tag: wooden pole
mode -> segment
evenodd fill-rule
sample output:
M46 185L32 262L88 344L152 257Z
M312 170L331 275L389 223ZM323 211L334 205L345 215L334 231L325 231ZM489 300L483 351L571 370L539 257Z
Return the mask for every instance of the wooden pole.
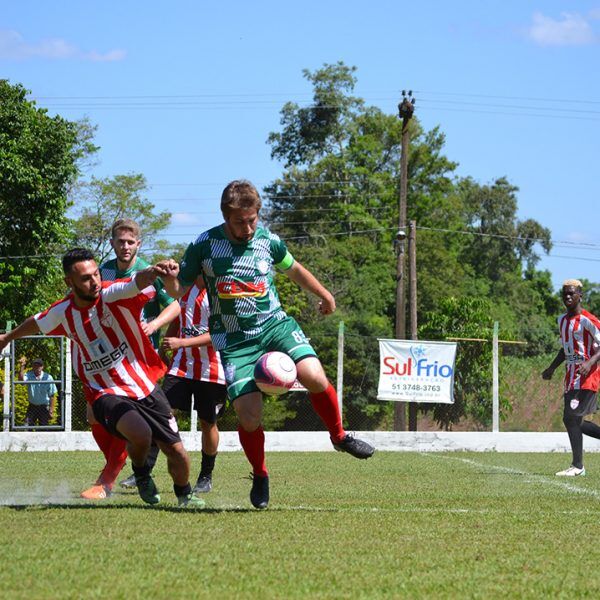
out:
M418 339L417 328L418 324L417 317L417 274L416 251L416 222L411 219L409 230L408 254L409 258L409 296L410 318L410 337L413 341ZM418 404L412 401L409 405L409 431L417 431L417 414Z
M399 106L399 115L402 119L401 153L399 199L399 211L398 230L396 238L397 249L396 280L396 296L395 335L396 339L406 339L406 316L404 274L405 268L405 251L407 204L409 135L408 125L414 111L414 101L412 97L412 92L409 91L408 96L402 91L403 99ZM406 402L396 402L394 408L394 430L406 431Z

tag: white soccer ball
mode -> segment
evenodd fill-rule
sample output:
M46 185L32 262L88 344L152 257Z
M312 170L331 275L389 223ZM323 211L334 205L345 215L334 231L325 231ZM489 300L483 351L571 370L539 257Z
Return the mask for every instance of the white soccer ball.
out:
M262 392L271 395L280 395L290 390L297 378L297 372L296 367L292 359L287 354L280 352L275 351L266 353L260 357L255 366L254 373L254 377L257 385Z

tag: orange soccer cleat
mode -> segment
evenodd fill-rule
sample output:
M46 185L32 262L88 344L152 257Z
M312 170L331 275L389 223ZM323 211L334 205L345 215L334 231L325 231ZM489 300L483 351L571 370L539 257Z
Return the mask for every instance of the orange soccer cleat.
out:
M111 495L111 491L105 486L100 484L96 484L80 493L80 497L86 499L91 500L95 500L106 499Z

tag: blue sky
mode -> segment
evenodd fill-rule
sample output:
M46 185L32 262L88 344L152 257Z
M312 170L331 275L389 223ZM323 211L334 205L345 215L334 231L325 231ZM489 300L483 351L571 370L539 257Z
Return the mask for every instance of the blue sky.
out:
M597 235L600 214L598 165L600 124L600 0L571 2L511 0L486 2L471 0L406 2L339 0L290 3L267 0L217 2L191 1L159 2L155 0L93 3L22 0L4 4L0 19L0 76L30 89L40 104L72 120L87 115L98 127L99 163L92 172L99 177L141 171L152 186L149 196L158 209L170 209L175 215L167 236L173 241L188 242L200 231L221 221L217 208L221 189L230 179L246 177L261 187L280 174L282 166L271 160L266 136L279 127L279 110L287 99L302 103L310 100L310 89L301 71L341 60L358 68L356 95L394 115L402 88L415 90L418 116L426 129L439 125L447 137L446 156L460 164L458 172L486 184L503 175L519 188L519 217L535 219L551 229L556 248L540 265L552 272L555 285L573 275L600 282L600 241Z

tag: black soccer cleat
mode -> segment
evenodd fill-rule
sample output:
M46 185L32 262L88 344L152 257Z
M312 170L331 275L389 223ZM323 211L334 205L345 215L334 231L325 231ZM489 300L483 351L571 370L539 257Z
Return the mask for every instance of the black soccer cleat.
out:
M140 476L136 475L135 478L139 496L148 504L154 505L160 502L160 496L157 488L151 475Z
M252 488L250 494L250 499L253 506L258 509L265 509L268 507L269 499L269 476L261 476L254 474Z
M338 443L333 443L335 450L348 453L353 456L360 459L367 459L373 455L375 448L365 441L355 438L351 434L346 434L344 438Z

